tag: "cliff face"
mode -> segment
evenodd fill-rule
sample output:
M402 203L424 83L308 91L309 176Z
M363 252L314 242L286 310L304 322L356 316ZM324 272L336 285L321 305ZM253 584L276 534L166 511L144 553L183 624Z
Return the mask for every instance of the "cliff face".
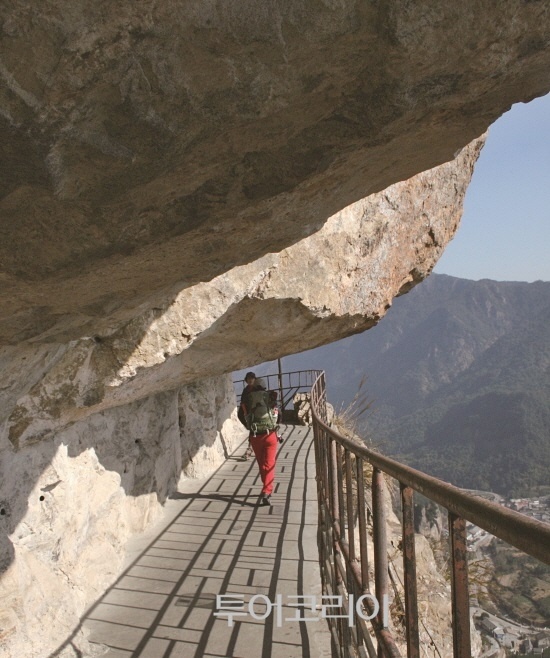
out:
M231 415L235 407L232 381L229 377L206 379L175 391L158 394L126 406L104 412L59 431L48 442L10 454L3 450L0 465L0 540L2 577L0 581L0 654L10 658L20 656L43 658L56 648L76 625L81 614L116 579L123 559L125 543L131 535L142 531L162 514L162 505L169 494L174 492L181 477L202 477L219 465L244 437L240 423Z
M249 2L151 3L138 0L123 8L114 3L9 0L0 7L0 145L3 169L0 185L0 551L0 641L9 655L38 655L55 642L116 573L125 539L155 518L183 471L189 475L210 469L242 435L231 418L231 390L225 372L332 341L374 326L397 295L426 277L458 225L462 201L482 141L471 141L514 102L545 93L550 88L549 11L545 3L506 0L491 12L479 6L414 6L407 2Z

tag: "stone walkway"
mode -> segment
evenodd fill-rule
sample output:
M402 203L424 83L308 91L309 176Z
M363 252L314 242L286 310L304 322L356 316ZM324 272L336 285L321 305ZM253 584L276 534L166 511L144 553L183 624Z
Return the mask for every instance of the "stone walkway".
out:
M207 480L186 481L184 487L168 502L162 527L157 527L131 545L128 564L122 576L91 609L83 621L84 627L90 631L90 641L110 648L104 655L108 658L246 658L330 657L330 633L316 606L322 601L316 540L317 516L313 438L311 428L285 426L277 462L276 486L271 507L259 506L260 481L255 460L242 461L246 442ZM234 613L232 625L223 609Z

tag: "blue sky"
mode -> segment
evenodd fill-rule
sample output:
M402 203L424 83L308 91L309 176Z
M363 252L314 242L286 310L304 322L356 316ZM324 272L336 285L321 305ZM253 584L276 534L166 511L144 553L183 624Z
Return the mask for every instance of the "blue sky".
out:
M464 214L458 232L435 267L434 272L475 280L486 278L497 280L518 281L550 280L550 94L526 104L516 104L490 127L487 141L478 161L466 196Z

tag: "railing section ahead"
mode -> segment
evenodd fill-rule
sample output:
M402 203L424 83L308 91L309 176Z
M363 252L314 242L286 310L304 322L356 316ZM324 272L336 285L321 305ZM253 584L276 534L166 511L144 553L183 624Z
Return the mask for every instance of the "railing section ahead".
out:
M262 375L258 375L265 381L267 390L279 391L279 404L284 414L284 412L296 394L302 392L309 392L313 384L319 375L321 371L313 370L303 370L299 371ZM235 392L239 397L245 384L244 380L239 380L234 382Z
M329 619L335 655L341 657L355 656L377 658L401 656L396 639L390 630L387 602L389 595L388 550L386 536L386 476L399 481L401 500L402 545L404 573L404 634L409 658L420 657L413 504L415 490L448 510L451 555L451 577L453 658L471 658L466 523L471 522L545 563L550 565L550 525L530 518L479 497L399 463L341 435L329 426L327 418L325 374L317 373L311 391L319 508L318 538L323 595L342 598L336 600L346 611L345 617ZM370 582L367 546L367 515L372 515L372 531L374 584ZM365 493L365 472L372 472L372 508L367 508Z

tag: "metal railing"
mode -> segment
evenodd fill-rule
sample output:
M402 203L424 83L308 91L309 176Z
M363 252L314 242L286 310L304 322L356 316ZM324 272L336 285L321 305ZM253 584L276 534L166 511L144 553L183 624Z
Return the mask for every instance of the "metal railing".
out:
M420 657L416 570L414 519L414 491L444 507L448 511L451 558L451 578L453 658L471 658L468 574L466 535L466 521L473 523L545 563L550 565L550 526L503 507L404 465L343 436L330 427L327 421L325 374L320 372L315 377L311 390L319 511L318 539L323 595L340 597L348 617L329 619L335 655L345 657L354 656L377 658L401 656L398 646L399 639L390 630L385 602L389 599L387 528L387 495L385 478L389 476L399 482L401 499L402 546L404 577L404 634L409 658ZM367 515L371 515L373 552L374 592L369 577L369 560L367 546ZM365 472L372 469L372 509L367 508Z
M279 394L279 404L283 413L296 394L302 392L309 392L314 382L320 374L320 371L314 370L291 371L290 372L262 375L257 376L265 380L267 390L277 390ZM234 381L235 393L239 398L245 384L244 380Z

